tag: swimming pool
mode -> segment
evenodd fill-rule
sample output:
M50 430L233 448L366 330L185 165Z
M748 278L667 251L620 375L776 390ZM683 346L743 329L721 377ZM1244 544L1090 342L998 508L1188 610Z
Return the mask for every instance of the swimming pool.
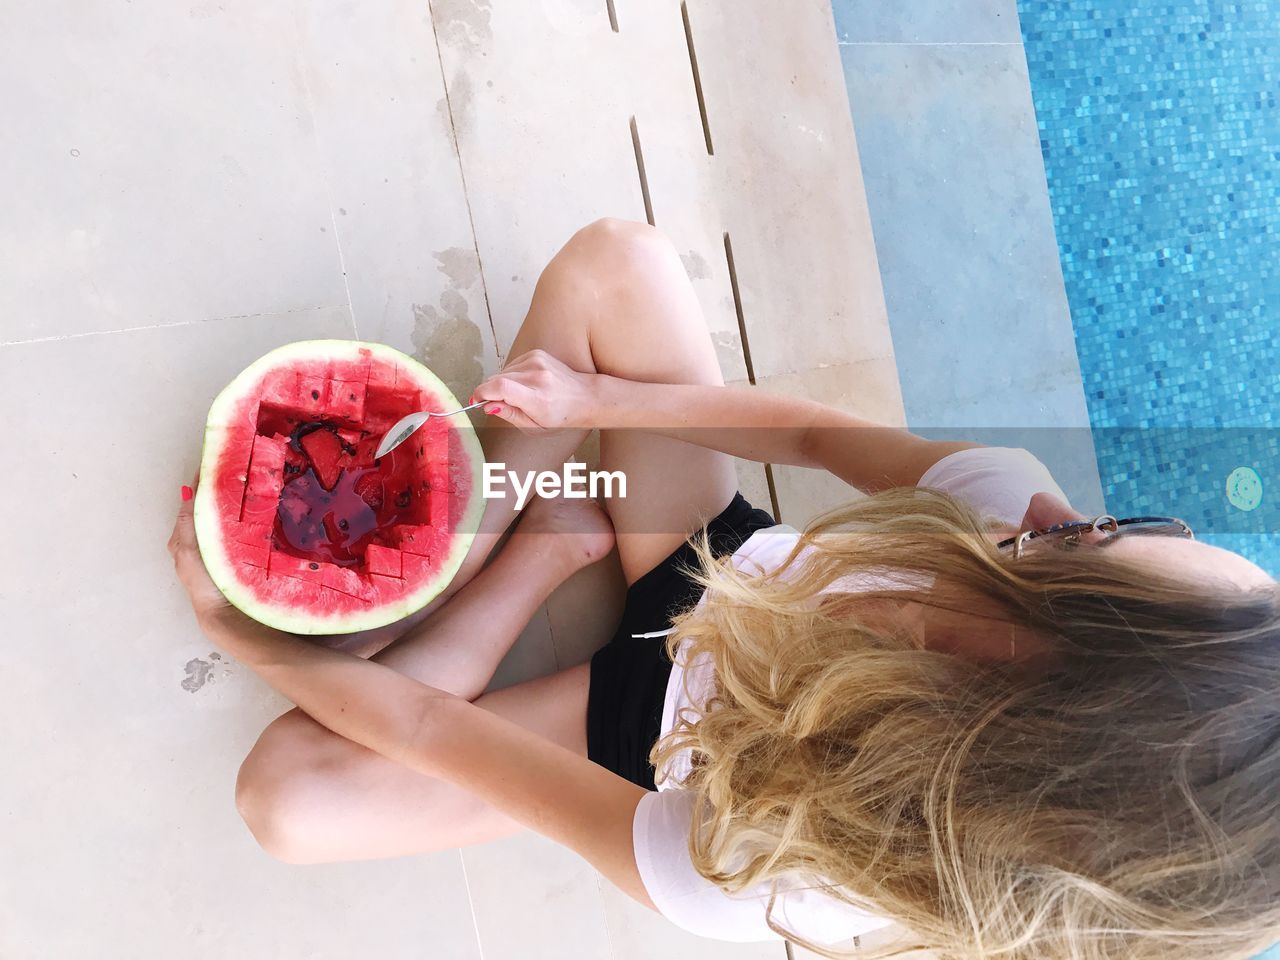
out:
M1240 552L1276 576L1280 573L1280 442L1274 416L1280 401L1280 187L1280 17L1273 1L1141 3L1130 0L1017 0L1053 213L1098 462L1108 510L1122 514L1170 513L1184 518L1202 539Z

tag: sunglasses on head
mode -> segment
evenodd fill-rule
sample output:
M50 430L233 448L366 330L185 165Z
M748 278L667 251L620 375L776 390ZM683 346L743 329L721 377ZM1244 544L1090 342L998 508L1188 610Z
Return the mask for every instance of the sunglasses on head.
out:
M1083 536L1094 531L1104 531L1106 536L1094 542L1094 546L1106 546L1124 537L1133 536L1169 536L1193 539L1194 535L1190 527L1180 519L1169 517L1138 517L1119 519L1110 515L1101 515L1087 521L1074 521L1035 531L1027 531L997 543L997 549L1005 550L1011 547L1015 558L1021 557L1030 545L1048 545L1070 549L1077 545Z

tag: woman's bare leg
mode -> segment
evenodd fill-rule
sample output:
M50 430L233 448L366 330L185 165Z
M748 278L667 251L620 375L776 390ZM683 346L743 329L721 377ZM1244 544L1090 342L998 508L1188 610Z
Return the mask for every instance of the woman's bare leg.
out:
M476 800L388 762L332 734L295 709L270 725L242 768L237 794L241 811L265 847L288 859L348 859L390 856L472 842L512 826ZM539 280L528 315L509 354L513 357L540 348L577 370L652 382L719 384L723 382L701 311L676 252L660 233L644 224L602 221L580 231L553 260ZM629 496L608 501L626 581L633 582L673 551L693 531L727 505L737 487L731 458L714 451L634 431L604 431L601 440L601 468L626 472ZM585 752L586 666L484 696L478 702L573 749ZM492 651L471 653L468 634L443 641L436 614L374 658L425 682L472 668L491 671ZM583 430L548 437L529 437L504 424L493 424L485 433L486 456L519 470L555 469L581 444ZM511 501L490 501L481 533L452 589L467 584L514 515ZM465 590L466 595L490 597L489 585L510 586L494 577Z
M700 306L676 250L658 230L645 224L603 220L580 231L553 260L540 279L532 307L512 347L513 357L537 348L550 353L575 370L600 373L642 382L723 384L721 372ZM634 430L601 432L601 469L625 472L628 495L605 503L617 533L621 565L630 584L678 547L689 535L728 504L738 486L732 458L698 446Z
M636 381L719 385L724 382L699 304L676 250L659 230L642 223L603 219L580 230L551 261L538 280L528 313L507 356L513 358L540 348L579 372L598 372ZM601 469L625 472L629 495L605 503L616 528L622 569L629 584L666 557L690 534L727 505L738 486L732 460L720 452L634 430L601 432ZM346 641L333 638L338 647L368 656L397 641L397 649L411 643L413 629L474 576L515 516L514 498L489 500L475 543L451 585L438 600L409 619ZM556 470L579 448L588 430L566 430L550 435L528 436L494 417L480 431L487 459L518 472Z
M259 843L276 857L293 862L322 862L395 856L478 842L513 831L516 825L461 789L410 770L329 731L296 709L273 721L245 760L237 784L237 806ZM531 504L499 554L418 631L418 656L405 672L429 684L467 698L579 753L585 753L586 672L584 666L484 696L485 685L535 610L562 581L610 551L614 540L608 519L595 501L537 501Z

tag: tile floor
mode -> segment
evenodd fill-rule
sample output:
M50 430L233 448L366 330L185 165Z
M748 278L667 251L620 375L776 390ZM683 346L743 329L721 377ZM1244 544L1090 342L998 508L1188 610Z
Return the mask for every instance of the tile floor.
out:
M450 0L355 5L334 0L136 0L127 4L8 5L0 14L0 113L16 136L0 156L0 180L11 186L0 241L0 403L34 448L1 481L10 533L0 590L8 623L0 649L5 775L0 782L0 955L7 960L343 960L347 958L783 960L783 944L726 945L689 937L615 893L576 857L530 834L470 850L383 862L310 867L283 866L256 848L232 806L235 769L263 726L288 706L239 665L218 657L195 629L164 552L177 488L195 467L208 401L247 362L275 345L312 336L378 339L416 354L462 394L499 365L526 308L539 268L576 227L603 215L655 220L680 247L729 378L816 397L901 424L904 410L828 0L740 0L543 0L540 4ZM505 683L582 661L607 634L616 604L617 570L604 563L568 583L533 621L498 678ZM796 523L842 493L791 472L748 468L742 486Z
M896 5L868 0L832 0L839 46L858 141L907 421L914 430L941 437L974 439L995 445L1025 446L1045 461L1077 507L1101 510L1103 500L1054 225L1015 0L916 0Z

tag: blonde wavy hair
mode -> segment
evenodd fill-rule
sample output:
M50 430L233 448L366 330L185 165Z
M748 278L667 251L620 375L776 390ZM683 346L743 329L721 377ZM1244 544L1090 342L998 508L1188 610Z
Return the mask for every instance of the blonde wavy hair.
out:
M856 954L865 958L905 957L923 949L944 960L1245 960L1280 939L1280 588L1231 589L1153 573L1100 548L1040 549L1015 560L996 551L979 516L940 491L906 487L871 496L814 522L778 573L755 577L714 558L705 537L697 547L706 603L677 620L669 654L711 658L717 691L697 723L683 717L650 753L659 774L678 751L692 750L694 768L683 784L705 802L709 821L692 829L688 847L698 872L730 893L780 878L798 879L892 921L902 936ZM924 648L920 634L882 615L905 601L964 612L976 598L993 605L1009 623L1048 639L1055 655L1050 668L972 659ZM842 576L891 571L898 589L821 594ZM825 956L844 957L778 925L770 913L771 928Z

